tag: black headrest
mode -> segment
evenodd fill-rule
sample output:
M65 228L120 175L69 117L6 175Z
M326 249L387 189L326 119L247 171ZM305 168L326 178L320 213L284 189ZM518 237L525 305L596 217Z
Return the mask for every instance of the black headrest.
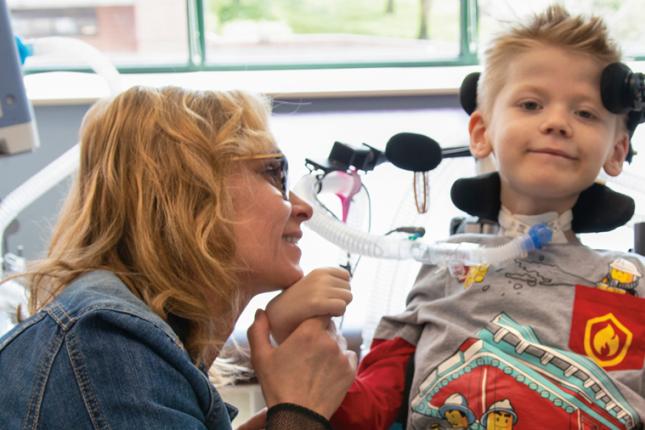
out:
M573 215L572 228L575 233L593 233L610 231L625 224L632 218L635 208L634 200L630 197L612 190L605 185L595 183L580 194L576 203L572 209ZM457 179L451 189L451 198L453 202L460 210L484 220L498 222L498 217L501 206L500 195L500 178L497 171L479 176Z

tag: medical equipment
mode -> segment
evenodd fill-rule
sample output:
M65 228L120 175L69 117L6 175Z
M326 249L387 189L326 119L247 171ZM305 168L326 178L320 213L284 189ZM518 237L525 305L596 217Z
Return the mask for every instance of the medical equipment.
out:
M312 162L308 158L306 164L312 171L297 183L293 192L310 203L314 209L312 218L304 224L330 242L347 252L349 261L351 254L399 261L390 263L379 262L375 277L370 283L364 317L361 323L361 351L367 351L377 324L383 314L391 313L390 302L394 295L405 296L405 291L395 279L404 275L397 270L402 267L417 271L409 265L416 261L428 264L442 264L457 272L467 265L494 263L522 256L550 241L550 229L537 226L532 234L496 248L484 248L474 244L444 242L440 243L426 243L420 239L426 231L418 227L393 228L391 232L381 235L372 234L354 227L345 222L350 205L352 211L361 210L360 200L352 197L364 186L357 168L346 161L354 159L349 148L342 151L332 151L327 162ZM444 156L448 157L463 153L463 148L441 148L431 139L409 133L410 140L403 134L389 140L385 153L390 155L392 164L404 170L429 169L436 167ZM337 218L323 202L328 202L328 194L340 197L343 216ZM424 154L424 163L414 158L416 153ZM411 147L422 146L412 153L405 150ZM343 154L344 161L335 160L336 154ZM348 268L352 274L356 268L356 264ZM340 319L335 321L339 327L344 321Z
M20 68L19 54L16 45L16 41L11 29L8 10L5 0L0 0L0 57L3 61L0 61L0 95L0 156L13 154L31 150L39 146L38 136L31 106L28 102Z
M417 240L412 240L367 233L352 227L343 222L348 210L349 199L347 197L349 190L360 190L360 176L355 172L365 165L352 165L351 160L356 158L351 153L352 148L347 145L339 152L337 141L326 163L313 163L307 160L309 166L323 171L317 174L315 170L310 174L303 177L295 186L293 192L311 204L314 209L312 217L306 225L323 237L349 253L378 258L393 259L412 259L427 264L455 265L494 264L510 259L524 256L535 249L539 249L551 240L551 232L545 225L536 226L527 235L517 238L505 245L493 248L484 248L473 244L463 243L457 244L445 242L432 244ZM434 140L414 133L402 133L394 136L388 142L385 153L393 164L406 170L425 171L433 169L441 162L442 150ZM331 193L340 196L343 204L343 220L339 220L320 201L317 196L323 193ZM370 147L371 151L378 152L374 158L380 160L380 151ZM338 154L342 154L342 161L337 160ZM409 148L415 148L414 153L410 153ZM449 148L448 155L455 149ZM370 170L377 164L368 166ZM415 157L416 153L424 156Z
M413 259L426 264L455 265L495 264L510 259L525 256L530 252L543 246L551 240L551 230L543 225L536 225L527 235L517 238L505 245L493 248L484 248L473 244L463 243L456 244L447 242L431 244L416 240L403 239L366 233L345 224L330 214L316 196L320 193L341 193L348 188L348 181L356 180L347 175L319 176L311 174L303 177L294 188L294 192L314 207L312 218L305 224L324 238L350 253L377 258L394 259Z
M603 103L608 110L614 113L626 113L632 111L636 111L642 114L645 107L645 77L642 73L632 72L628 66L622 63L612 63L605 67L601 76L601 95Z

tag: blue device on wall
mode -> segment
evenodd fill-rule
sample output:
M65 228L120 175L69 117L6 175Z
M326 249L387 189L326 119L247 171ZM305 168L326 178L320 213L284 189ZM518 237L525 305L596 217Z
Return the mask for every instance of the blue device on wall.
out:
M20 68L20 62L15 39L11 27L8 8L5 0L0 0L0 156L8 155L31 150L39 146L39 142L32 110L27 98Z

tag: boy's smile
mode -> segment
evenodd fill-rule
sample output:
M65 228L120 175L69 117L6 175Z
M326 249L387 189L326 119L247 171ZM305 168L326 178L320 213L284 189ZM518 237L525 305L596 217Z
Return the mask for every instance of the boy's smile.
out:
M568 152L557 147L544 146L533 149L529 149L528 153L534 154L547 156L546 157L548 161L556 161L560 158L573 161L577 160L577 157L569 154ZM553 160L549 157L555 157Z
M503 87L496 97L492 110L486 117L476 112L471 119L471 149L477 158L494 152L502 182L501 199L504 206L514 213L531 215L551 211L563 213L574 205L579 193L591 185L603 166L611 176L620 173L628 144L628 134L621 124L622 118L605 110L600 97L600 76L603 66L588 56L572 53L563 49L549 46L538 46L528 51L516 55L508 65Z

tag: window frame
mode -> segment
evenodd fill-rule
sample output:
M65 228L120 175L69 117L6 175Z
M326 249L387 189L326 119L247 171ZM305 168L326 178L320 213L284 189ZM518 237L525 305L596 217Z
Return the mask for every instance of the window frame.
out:
M459 27L460 39L458 56L453 59L447 59L420 61L406 61L346 63L340 62L327 63L249 64L242 63L220 64L208 63L205 35L205 0L186 0L188 42L187 51L188 55L185 63L173 63L154 65L130 66L117 66L119 72L125 74L148 73L174 73L208 71L309 70L316 69L350 69L373 68L412 67L436 67L469 66L478 64L477 48L478 12L477 0L460 0L460 12ZM27 74L51 71L48 67L28 67L23 71ZM57 67L56 71L76 71L85 72L90 70L84 67Z
M459 32L460 36L458 57L451 59L429 59L425 61L399 61L381 62L373 61L346 63L341 62L325 63L297 63L277 64L261 63L257 64L235 63L208 63L207 58L205 19L205 0L185 0L187 11L187 57L185 62L177 63L116 66L121 74L177 73L211 71L265 71L298 70L351 69L376 68L412 68L476 66L480 64L479 51L480 37L479 33L480 23L480 14L478 0L459 0L460 5ZM25 74L46 72L54 70L47 67L32 67L25 68ZM90 70L85 67L56 67L55 71L75 71L86 72ZM645 54L628 58L628 62L636 62L645 61Z

